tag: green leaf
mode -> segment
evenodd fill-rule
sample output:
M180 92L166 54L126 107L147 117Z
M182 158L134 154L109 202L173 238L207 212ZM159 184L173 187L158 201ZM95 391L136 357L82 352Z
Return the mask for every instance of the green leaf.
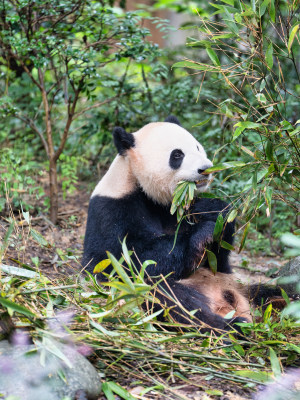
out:
M115 393L123 399L126 400L136 400L136 397L134 397L125 389L118 384L112 381L111 381L106 382L106 383L110 390Z
M206 249L206 252L208 260L209 266L211 270L214 274L217 272L217 259L214 253Z
M257 123L254 123L250 121L241 121L234 125L234 127L237 127L233 135L232 141L233 141L246 129L254 129L254 130L261 127L261 125Z
M271 206L273 190L272 188L268 186L266 189L265 194L265 199L269 210L269 214L271 211Z
M122 242L122 253L126 262L130 267L131 265L131 260L130 256L126 243L126 236Z
M33 239L37 242L42 246L50 248L51 246L45 238L36 230L32 228L31 228L30 232Z
M232 209L234 210L231 210L227 218L227 221L228 223L233 221L236 218L238 211L237 209Z
M246 377L250 379L264 383L266 383L272 380L272 375L269 373L262 370L261 371L243 370L238 370L240 371L235 371L235 373L236 375Z
M224 393L220 390L214 389L206 389L205 392L206 393L211 396L223 396Z
M288 52L290 53L292 45L293 45L294 39L296 34L299 29L300 24L296 24L298 25L295 25L292 29L290 33L290 35L288 43Z
M285 301L288 306L290 304L290 300L287 294L284 289L281 288L281 294Z
M15 275L25 277L30 279L37 278L40 276L39 274L33 271L27 269L11 266L5 265L0 263L0 270L1 270L7 274Z
M270 0L264 0L262 4L260 5L259 16L262 17L265 13L266 9L269 4Z
M264 313L263 320L265 324L269 322L272 312L273 307L271 302L267 307Z
M221 240L220 242L220 246L225 249L233 251L234 250L234 246L231 245L225 241Z
M281 369L280 362L274 350L270 347L270 351L269 349L270 354L270 358L271 366L273 373L275 377L275 378L279 378L281 375Z
M269 140L267 140L265 150L266 156L269 161L274 161L273 148L273 143Z
M222 2L230 5L234 7L234 0L221 0Z
M0 297L0 304L8 309L12 310L15 312L19 313L28 317L36 317L34 316L36 315L26 308L15 303L3 297Z
M195 125L193 125L193 127L197 127L202 126L209 122L212 118L212 117L209 118Z
M107 399L108 400L116 400L116 399L114 395L107 382L103 382L102 386L102 390Z
M105 259L96 264L96 266L94 268L93 273L96 274L100 273L104 270L111 264L111 260L107 259Z
M220 213L217 218L214 229L213 236L213 240L217 242L219 239L222 232L223 227L224 223L224 220L222 214Z
M215 69L214 67L204 64L201 65L195 62L189 61L182 61L174 64L173 64L172 68L183 67L197 70L208 71L214 71Z
M266 55L265 55L267 66L270 68L268 69L272 69L273 65L273 46L271 41L266 52Z
M206 48L206 51L208 55L212 61L216 66L220 66L221 65L218 57L214 50L210 48Z
M134 290L134 286L131 280L124 269L124 268L113 255L109 252L107 252L108 257L110 260L115 270L124 283L128 285L133 292Z
M230 161L232 162L227 162L218 164L212 167L205 170L205 174L210 174L208 173L216 172L232 168L242 167L246 165L244 162L236 161Z
M270 15L272 22L276 23L275 22L276 18L275 3L275 0L271 0L270 7Z
M250 222L248 222L245 227L242 238L240 246L238 253L240 253L244 246L245 242L248 232L250 226Z

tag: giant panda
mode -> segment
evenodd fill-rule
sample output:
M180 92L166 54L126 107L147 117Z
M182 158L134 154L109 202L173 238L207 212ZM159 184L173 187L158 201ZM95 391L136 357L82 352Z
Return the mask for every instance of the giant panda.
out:
M199 192L205 191L208 187L210 176L203 173L213 165L201 144L186 130L182 127L176 117L170 116L163 122L150 123L133 133L128 133L122 128L118 127L113 130L113 137L118 153L107 172L94 189L89 204L82 265L92 273L96 264L107 257L106 251L111 252L116 258L121 257L121 242L126 237L127 247L133 250L137 258L136 265L147 260L155 260L157 265L149 264L145 272L151 277L168 276L167 280L160 285L162 293L167 293L160 301L171 307L171 316L179 323L191 322L188 314L172 302L174 298L183 305L183 310L194 311L194 320L210 329L225 330L231 328L235 323L248 321L240 312L229 325L223 314L217 312L217 308L212 306L215 291L204 290L203 279L208 280L202 273L199 285L190 285L194 272L200 267L201 271L208 271L208 266L203 257L206 247L216 254L218 273L230 276L229 251L220 247L212 240L216 219L221 212L225 219L229 209L227 204L217 199L198 198L189 211L196 216L196 223L192 224L182 221L177 235L174 249L172 251L177 227L177 217L170 214L170 207L174 190L179 181L195 181ZM233 244L234 222L230 222L225 225L222 238L229 244ZM229 280L220 279L219 288L223 294L227 287L220 288L221 281L227 284ZM235 297L243 296L236 287ZM231 302L223 295L223 301Z

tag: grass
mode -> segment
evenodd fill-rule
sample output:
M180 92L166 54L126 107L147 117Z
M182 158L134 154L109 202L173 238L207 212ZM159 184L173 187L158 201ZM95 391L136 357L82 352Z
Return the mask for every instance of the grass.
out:
M283 374L286 367L299 366L300 343L300 324L291 318L283 317L269 306L263 314L260 310L255 310L255 323L243 324L245 339L238 340L231 334L218 336L201 333L195 326L177 326L174 322L162 323L157 322L157 314L145 313L141 305L145 299L149 302L151 285L145 283L143 269L137 274L124 241L123 246L123 258L120 262L108 253L108 257L114 268L109 281L105 286L98 284L93 276L78 273L59 277L45 275L38 265L30 264L22 264L13 268L3 267L0 271L0 312L7 316L16 327L27 329L34 341L47 337L63 340L71 340L79 345L84 344L93 349L90 359L100 373L103 383L103 398L114 399L116 395L124 399L147 398L187 399L186 391L192 386L194 391L204 393L216 399L228 390L234 392L239 388L247 396L259 386L278 378ZM24 234L27 241L33 240L44 250L49 244L45 238L31 226L30 218L25 214L20 221L12 220L2 241L1 253L4 258L9 245L19 246L24 244ZM74 256L60 250L59 255L66 265L74 263ZM24 233L20 236L12 234L21 226ZM97 266L104 270L108 262ZM192 312L190 317L193 322Z

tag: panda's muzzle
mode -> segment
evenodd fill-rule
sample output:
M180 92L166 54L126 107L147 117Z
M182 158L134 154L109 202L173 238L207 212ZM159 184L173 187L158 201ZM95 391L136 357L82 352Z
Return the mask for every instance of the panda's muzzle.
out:
M196 186L198 189L207 185L209 180L208 177L203 177L202 179L195 181Z
M200 176L200 179L196 180L195 182L198 189L207 185L208 184L210 175L208 173L206 176L205 172L207 169L211 167L211 165L205 165L202 169L198 169L197 171Z

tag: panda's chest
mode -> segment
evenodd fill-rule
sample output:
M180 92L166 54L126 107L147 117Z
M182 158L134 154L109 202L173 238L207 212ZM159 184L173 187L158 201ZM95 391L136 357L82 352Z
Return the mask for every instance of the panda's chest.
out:
M171 235L175 234L177 228L177 224L176 217L170 214L170 211L168 207L163 206L156 204L151 201L147 201L143 210L143 216L142 216L144 223L148 225L156 234L162 235L167 234Z

